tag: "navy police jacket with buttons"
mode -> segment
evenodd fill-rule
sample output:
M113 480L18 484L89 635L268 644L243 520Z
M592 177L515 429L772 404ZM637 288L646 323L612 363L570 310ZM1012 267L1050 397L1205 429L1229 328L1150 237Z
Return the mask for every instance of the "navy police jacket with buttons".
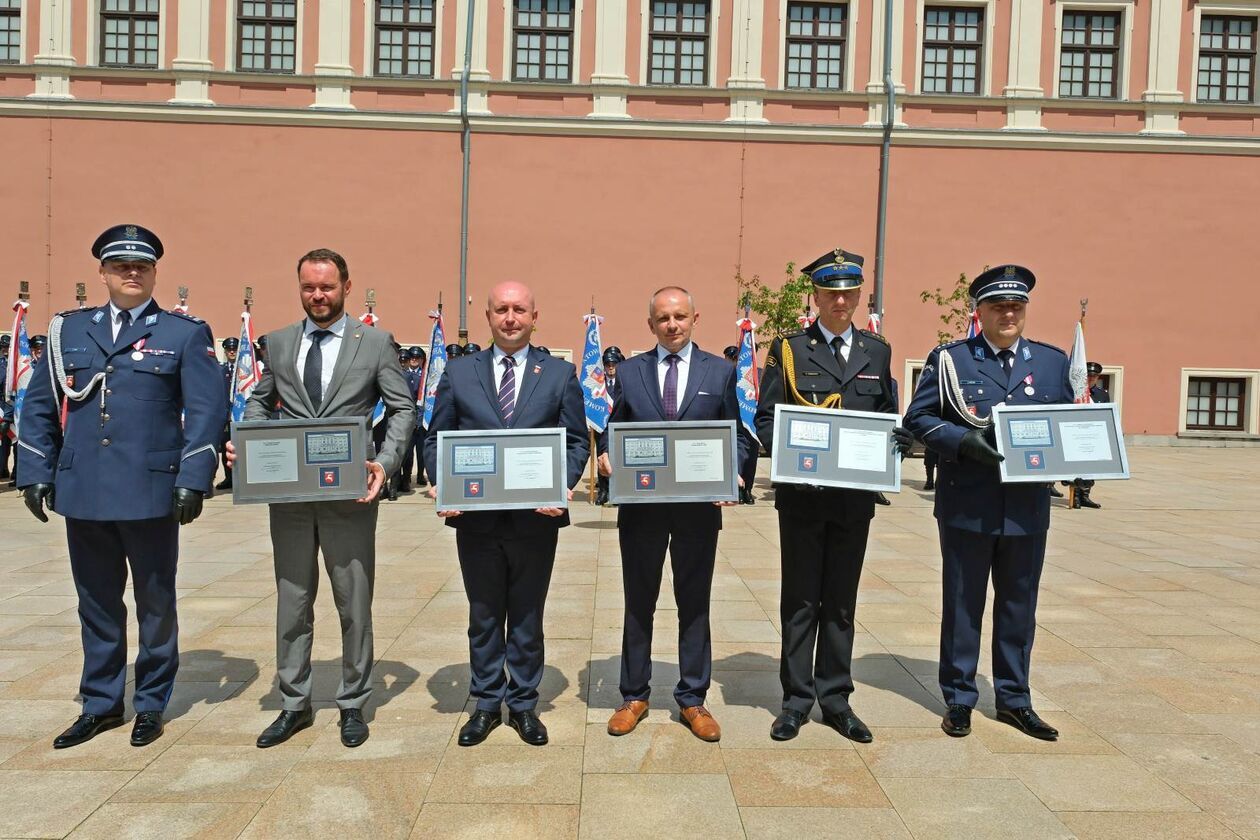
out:
M209 493L217 465L217 448L228 412L227 397L209 328L198 319L161 309L154 300L114 341L109 306L65 312L60 341L61 357L70 388L81 389L101 371L106 377L81 401L69 400L64 433L60 423L61 390L55 391L50 373L51 345L33 370L20 417L18 459L21 487L44 482L55 484L54 510L65 517L88 520L136 520L166 517L172 513L172 491L176 486Z
M1048 483L1001 483L999 467L958 460L958 449L963 436L973 428L957 415L952 403L939 392L938 378L941 354L948 353L953 362L968 412L987 419L995 405L1041 405L1073 402L1073 391L1068 376L1067 354L1053 346L1020 338L1010 378L982 334L973 338L940 346L929 355L904 421L913 434L940 457L934 515L943 526L990 535L1021 536L1045 532L1049 528L1050 500Z

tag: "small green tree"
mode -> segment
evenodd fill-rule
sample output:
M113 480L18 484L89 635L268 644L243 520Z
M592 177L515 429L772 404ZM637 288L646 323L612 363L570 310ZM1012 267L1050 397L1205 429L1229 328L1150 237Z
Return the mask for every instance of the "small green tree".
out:
M939 343L954 341L966 335L971 310L969 288L969 281L966 275L961 273L953 287L947 290L938 287L934 290L925 290L920 292L920 301L933 303L943 310L938 318L945 327L938 329L937 335Z
M755 313L758 324L758 348L765 348L776 338L799 329L798 317L805 311L804 296L813 292L813 285L808 275L797 272L794 262L788 262L785 268L785 278L781 286L777 287L764 283L757 274L748 279L736 274L736 280L739 291L737 306L741 311L747 306Z

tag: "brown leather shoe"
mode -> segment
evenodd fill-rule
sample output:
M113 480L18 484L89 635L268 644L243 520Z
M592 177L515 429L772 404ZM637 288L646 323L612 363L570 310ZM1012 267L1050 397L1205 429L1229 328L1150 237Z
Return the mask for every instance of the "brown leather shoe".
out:
M698 705L681 709L681 716L684 723L688 725L694 735L702 740L709 742L715 742L719 741L721 734L720 726L707 709L702 705Z
M641 719L645 717L648 711L649 703L645 700L630 700L622 703L610 718L606 729L610 735L619 736L627 734L634 730Z

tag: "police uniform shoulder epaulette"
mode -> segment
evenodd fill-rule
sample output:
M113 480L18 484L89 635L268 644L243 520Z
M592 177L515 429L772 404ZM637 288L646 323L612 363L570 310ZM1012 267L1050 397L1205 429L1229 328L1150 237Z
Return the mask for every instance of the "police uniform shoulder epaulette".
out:
M1049 349L1066 356L1067 354L1063 349L1051 344L1031 339L1027 339L1030 343Z
M798 330L786 333L785 333L780 337L785 340L789 339L803 336L807 334L805 330Z
M96 312L98 308L75 308L58 312L56 312L54 317L62 317L64 318L76 314L88 314Z
M884 344L888 345L889 343L887 339L878 333L859 328L858 332L862 335L876 340Z
M936 350L942 350L965 344L971 339L963 338L944 343L937 346Z
M163 313L171 315L199 325L205 323L204 320L190 314L183 313L173 310L164 310Z

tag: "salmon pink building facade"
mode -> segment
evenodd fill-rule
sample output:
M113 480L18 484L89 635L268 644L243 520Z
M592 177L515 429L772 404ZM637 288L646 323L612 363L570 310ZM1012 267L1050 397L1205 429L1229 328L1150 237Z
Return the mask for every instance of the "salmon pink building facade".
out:
M580 353L583 315L593 303L606 318L603 337L629 353L652 344L645 321L647 297L662 284L684 284L698 299L698 341L714 352L736 340L737 275L777 282L789 261L800 265L837 246L866 256L868 288L873 278L885 27L891 27L897 101L891 163L884 319L905 401L917 366L935 344L940 312L918 295L1003 261L1027 265L1038 275L1027 335L1066 348L1085 298L1090 358L1104 363L1128 433L1181 442L1260 441L1260 350L1255 245L1260 206L1260 117L1255 80L1260 0L897 0L887 21L882 0L493 0L474 4L470 82L471 133L468 337L485 345L484 294L499 279L532 283L541 309L537 344ZM352 267L354 315L373 288L382 325L407 344L428 341L428 312L442 294L450 334L458 328L461 154L459 100L468 0L0 0L0 202L10 294L29 281L33 324L74 305L75 283L87 282L90 304L104 299L88 245L108 225L132 221L157 231L167 247L159 272L159 302L172 307L177 285L190 288L189 307L222 337L236 333L244 287L254 289L256 325L265 332L297 318L296 257L315 246L341 250Z

